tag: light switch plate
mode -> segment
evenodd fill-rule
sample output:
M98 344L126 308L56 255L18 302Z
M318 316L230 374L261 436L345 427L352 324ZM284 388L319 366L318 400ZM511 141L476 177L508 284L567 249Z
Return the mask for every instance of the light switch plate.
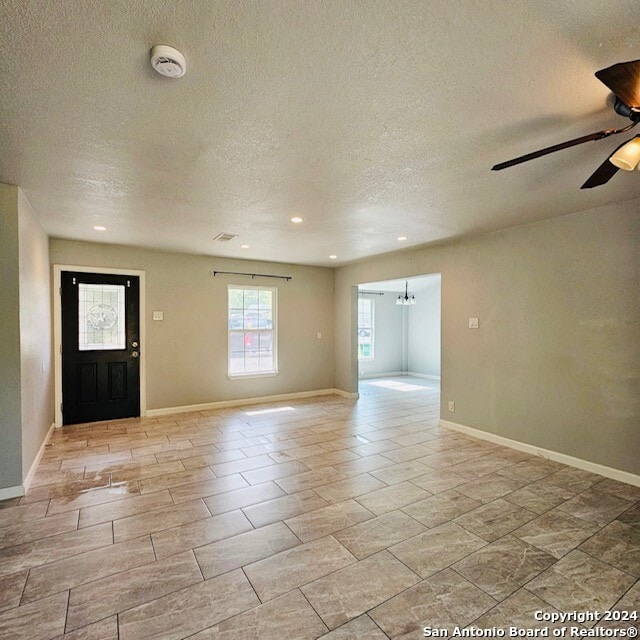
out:
M475 317L471 317L473 318L469 318L469 328L472 329L478 329L479 327L479 318Z
M163 312L164 311L153 311L153 320L156 321L161 321L164 319Z

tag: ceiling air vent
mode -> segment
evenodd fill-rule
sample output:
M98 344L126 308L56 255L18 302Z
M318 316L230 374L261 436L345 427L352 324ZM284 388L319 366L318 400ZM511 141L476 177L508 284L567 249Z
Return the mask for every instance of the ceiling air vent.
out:
M215 241L222 242L227 242L235 238L237 236L234 234L225 233L221 233L212 239Z

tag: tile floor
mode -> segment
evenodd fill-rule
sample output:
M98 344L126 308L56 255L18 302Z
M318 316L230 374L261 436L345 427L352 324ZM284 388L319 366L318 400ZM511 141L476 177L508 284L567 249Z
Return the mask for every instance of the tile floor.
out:
M438 428L438 386L425 380L402 378L363 382L359 402L331 396L292 402L69 427L54 432L27 497L0 503L0 639L116 640L197 638L283 640L423 637L422 627L541 627L533 618L534 611L640 610L640 488ZM584 627L639 625L587 621Z

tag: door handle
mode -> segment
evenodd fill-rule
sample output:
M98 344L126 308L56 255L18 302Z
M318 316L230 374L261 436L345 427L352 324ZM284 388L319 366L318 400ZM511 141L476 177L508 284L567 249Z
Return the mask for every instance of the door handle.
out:
M139 352L137 351L133 351L131 354L132 357L134 358L138 358L139 356Z
M132 343L132 347L135 348L137 348L139 346L137 341L133 341Z

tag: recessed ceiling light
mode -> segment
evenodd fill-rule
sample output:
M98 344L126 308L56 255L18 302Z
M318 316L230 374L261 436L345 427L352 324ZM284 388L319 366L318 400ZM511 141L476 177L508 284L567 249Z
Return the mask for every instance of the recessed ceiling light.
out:
M241 246L240 244L240 248L245 249L249 249L250 247L250 246L246 244L242 244Z
M302 218L298 216L295 216L291 218L291 222L295 223L299 223L303 222L303 220Z
M95 231L105 231L106 229L106 227L98 225L93 227Z
M406 241L407 239L407 237L405 236L400 236L396 239L399 241Z
M333 254L331 254L330 256L329 254L329 259L333 260L337 259L337 255Z

